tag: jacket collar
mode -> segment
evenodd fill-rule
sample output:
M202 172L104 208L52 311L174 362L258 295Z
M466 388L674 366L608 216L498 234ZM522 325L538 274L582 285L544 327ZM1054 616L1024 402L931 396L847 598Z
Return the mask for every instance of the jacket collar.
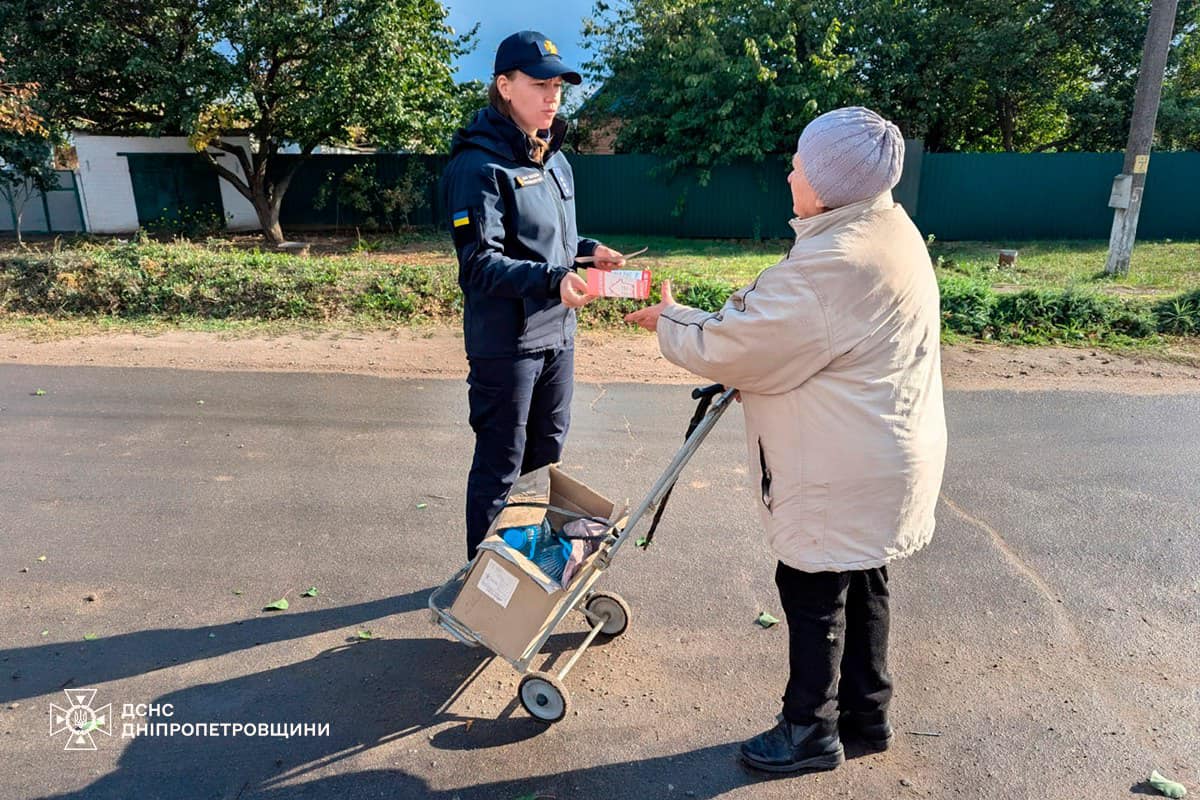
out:
M895 204L891 191L889 190L874 197L825 212L809 218L794 217L788 222L795 232L797 241L813 237L850 222L872 211L891 209Z
M472 146L486 150L508 160L520 163L535 164L529 156L529 136L510 119L489 105L479 111L470 125L456 133L452 147L452 155L461 149ZM568 130L568 122L556 117L548 131L550 148L545 161L562 147Z

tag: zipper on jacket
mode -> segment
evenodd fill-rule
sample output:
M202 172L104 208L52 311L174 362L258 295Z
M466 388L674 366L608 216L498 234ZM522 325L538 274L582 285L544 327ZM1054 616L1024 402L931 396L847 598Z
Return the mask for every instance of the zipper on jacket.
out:
M569 252L566 235L566 215L564 201L561 195L563 189L555 175L545 175L550 169L544 164L540 167L543 174L543 183L552 184L551 192L556 206L560 222L560 233L565 255L569 260L568 268L574 263L574 256ZM563 316L562 325L560 335L561 343L565 346L567 337L566 325L568 314ZM548 182L545 177L551 178Z
M772 477L765 458L765 454L761 438L758 439L758 445L760 460L762 503L770 512L772 503L771 488Z
M552 193L556 206L560 222L560 233L565 255L570 260L573 265L575 256L568 251L568 242L566 236L566 215L564 201L560 194L564 191L556 176L550 175L551 183L553 187ZM544 177L549 170L547 166L543 165L541 166ZM547 182L543 177L543 183Z

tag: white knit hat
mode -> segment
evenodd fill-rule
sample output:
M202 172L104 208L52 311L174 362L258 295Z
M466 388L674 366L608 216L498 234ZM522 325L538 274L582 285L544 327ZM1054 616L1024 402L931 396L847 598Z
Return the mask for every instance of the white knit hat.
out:
M846 107L831 111L816 118L806 126L799 138L797 148L804 174L824 207L832 209L871 198L893 188L900 180L905 150L903 138L897 126L874 112L862 107Z

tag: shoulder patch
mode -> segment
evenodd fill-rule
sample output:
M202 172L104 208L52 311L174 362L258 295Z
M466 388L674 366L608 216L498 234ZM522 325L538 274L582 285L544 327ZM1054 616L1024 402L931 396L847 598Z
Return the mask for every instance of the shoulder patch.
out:
M453 226L456 228L465 226L470 224L470 216L469 211L463 210L455 213L453 217Z

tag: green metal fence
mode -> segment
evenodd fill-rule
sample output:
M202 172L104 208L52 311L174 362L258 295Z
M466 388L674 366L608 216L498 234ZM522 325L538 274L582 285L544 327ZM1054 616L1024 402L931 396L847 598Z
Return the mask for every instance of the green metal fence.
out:
M1107 239L1113 216L1107 204L1113 176L1121 170L1122 154L923 153L919 142L909 142L902 181L894 193L924 232L943 240L1023 240L1061 238ZM662 158L646 155L570 155L576 178L579 229L586 234L626 234L713 238L789 237L790 195L785 179L789 164L784 157L714 168L707 184L701 185L695 174L669 175ZM369 216L336 201L339 177L358 164L368 163L379 184L387 187L416 172L424 176L422 206L407 216L410 224L446 224L447 210L440 208L435 181L445 163L445 157L406 155L329 155L312 157L300 168L285 197L280 220L285 227L361 225ZM1200 152L1153 154L1139 224L1139 238L1200 238ZM328 185L326 204L320 210L313 205L323 183Z
M1071 238L1076 239L1108 238L1114 213L1107 205L1113 177L1122 170L1122 153L1008 154L926 154L922 168L921 187L916 219L921 230L947 240L977 239L1002 240ZM1200 182L1200 152L1153 154L1138 226L1139 238L1200 238L1200 202L1195 188Z

